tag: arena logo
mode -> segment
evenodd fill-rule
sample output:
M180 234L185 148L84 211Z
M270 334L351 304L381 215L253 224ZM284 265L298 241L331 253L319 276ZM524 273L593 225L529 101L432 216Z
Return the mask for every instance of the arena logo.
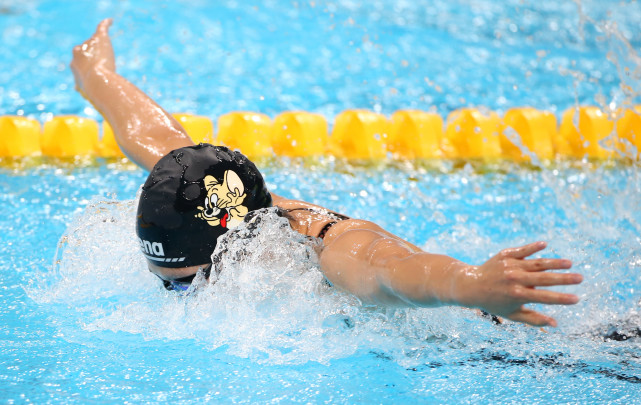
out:
M173 263L179 263L185 261L186 257L165 257L164 247L161 242L154 242L143 240L139 237L139 244L144 256L148 259L156 262Z
M143 252L149 255L160 256L165 256L164 249L162 243L158 242L152 242L145 240L139 239L140 247Z

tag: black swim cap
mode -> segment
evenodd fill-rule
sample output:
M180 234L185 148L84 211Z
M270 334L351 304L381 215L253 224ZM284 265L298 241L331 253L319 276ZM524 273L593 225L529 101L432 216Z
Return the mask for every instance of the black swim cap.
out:
M136 229L141 249L146 258L158 266L176 268L198 265L209 263L219 236L241 223L248 212L271 206L272 201L262 176L254 164L242 154L224 147L204 144L174 150L164 157L155 165L143 186L138 208Z

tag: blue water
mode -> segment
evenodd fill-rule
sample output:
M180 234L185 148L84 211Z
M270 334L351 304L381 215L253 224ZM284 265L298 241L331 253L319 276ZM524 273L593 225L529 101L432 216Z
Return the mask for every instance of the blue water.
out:
M453 308L398 310L365 307L352 297L325 287L315 264L282 257L273 266L261 261L262 254L293 246L294 236L271 245L218 282L185 299L164 291L144 266L133 238L133 201L146 173L130 166L105 162L48 162L29 169L5 161L0 172L0 365L0 399L6 403L167 402L304 402L375 403L420 402L604 402L637 403L641 371L641 340L603 341L604 333L640 328L641 254L641 179L636 164L558 163L534 169L505 164L494 167L389 163L376 166L350 166L338 161L304 162L267 160L258 162L273 192L331 207L346 214L370 219L430 251L448 254L476 264L503 248L539 239L549 241L548 255L571 258L586 280L581 286L564 289L580 295L582 303L568 308L539 308L558 318L561 327L544 331L519 325L495 326L466 310ZM498 111L521 104L560 112L576 103L616 106L637 102L634 73L621 80L617 67L635 67L626 43L639 50L641 6L636 2L581 2L581 14L575 2L521 1L375 2L253 2L113 2L0 1L0 114L22 114L41 119L67 113L96 117L96 112L74 92L68 65L71 46L88 36L100 18L115 16L113 31L119 71L153 95L170 111L189 111L214 117L237 108L275 114L290 108L322 112L329 120L343 108L364 107L387 113L406 107L433 109L444 115L457 107L482 105ZM625 41L608 36L601 21L615 22Z
M574 1L456 1L265 1L245 3L237 1L88 1L66 2L40 0L4 1L0 27L3 45L0 51L0 113L33 115L45 119L52 114L96 115L74 90L73 79L67 68L71 47L94 30L97 20L114 16L113 40L121 73L158 99L165 108L175 112L190 111L214 117L233 110L249 110L275 114L291 108L319 112L330 118L346 108L368 108L388 114L400 108L434 109L443 114L464 106L485 106L498 111L523 104L560 113L577 102L583 104L624 103L626 96L620 86L622 74L616 68L635 67L629 51L603 27L606 22L616 22L617 31L637 50L641 41L638 24L641 5L635 1L582 1L581 11ZM638 77L624 79L627 84L638 84ZM607 52L612 52L616 64L607 60Z

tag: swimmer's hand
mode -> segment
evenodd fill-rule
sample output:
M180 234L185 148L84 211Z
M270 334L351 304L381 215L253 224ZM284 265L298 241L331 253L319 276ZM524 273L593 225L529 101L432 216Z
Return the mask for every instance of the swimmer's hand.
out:
M108 31L112 23L112 19L106 19L100 22L94 34L87 40L80 45L73 47L73 56L70 67L74 75L77 90L84 94L84 85L88 76L100 69L105 69L111 71L115 71L115 57Z
M503 250L480 266L472 266L463 269L460 283L455 287L462 294L458 301L463 305L480 308L492 314L498 315L514 321L526 323L535 326L557 326L556 319L524 307L528 303L539 303L551 305L575 305L580 299L575 295L539 289L535 287L546 287L560 285L572 285L582 283L583 277L578 273L551 273L545 271L556 269L569 269L572 264L570 260L545 258L533 259L526 258L546 248L546 242L537 242L520 247Z

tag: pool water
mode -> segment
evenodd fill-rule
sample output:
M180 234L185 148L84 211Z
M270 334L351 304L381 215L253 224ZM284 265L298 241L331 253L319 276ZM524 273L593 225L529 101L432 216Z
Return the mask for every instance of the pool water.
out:
M583 285L562 289L580 295L582 302L569 308L539 307L557 318L561 327L544 331L516 324L496 325L465 309L451 308L394 310L364 306L351 296L327 287L307 246L292 233L269 243L277 222L264 229L249 254L232 263L216 285L203 285L186 297L164 291L145 267L136 245L133 223L136 193L147 175L126 164L102 161L76 164L45 160L35 167L17 167L5 161L0 172L0 298L1 338L0 399L6 403L167 402L330 402L335 403L486 402L637 402L641 372L641 338L616 341L603 336L630 333L641 327L641 180L637 164L561 161L534 168L505 163L490 167L477 164L387 162L379 164L350 164L329 158L310 161L271 159L258 162L271 191L324 205L351 216L370 219L427 250L479 264L503 248L541 239L549 242L548 255L571 258L585 278ZM189 111L213 117L232 110L244 109L274 114L293 108L323 113L328 119L347 107L369 108L388 114L403 107L434 109L444 115L457 107L482 105L497 111L525 104L559 113L576 103L615 106L638 102L634 74L620 76L620 67L634 67L634 55L620 50L629 44L638 50L641 37L636 27L641 11L637 2L466 2L306 2L220 2L77 2L29 1L18 4L0 1L0 30L5 46L0 48L0 114L24 114L40 119L67 113L96 117L97 113L75 94L67 65L71 46L86 37L100 17L115 16L114 39L120 72L150 92L170 111ZM616 22L621 42L600 21Z
M479 175L469 168L445 173L390 169L375 173L368 185L361 180L370 169L354 168L351 173L295 167L304 173L301 182L282 193L300 192L302 198L334 205L343 212L373 219L431 251L446 253L478 263L500 248L536 239L549 240L551 254L574 258L576 268L587 276L583 287L569 288L584 300L572 308L546 308L560 321L561 328L546 331L515 325L497 326L465 310L452 308L399 310L363 307L352 297L325 287L313 262L304 264L293 254L273 265L259 257L249 258L252 268L237 266L229 278L186 298L165 291L148 271L138 253L133 232L133 198L144 175L141 171L100 166L71 170L44 168L3 176L3 243L2 315L9 328L4 329L2 355L9 367L3 374L3 393L7 399L41 401L101 399L107 401L217 400L230 401L394 402L398 400L479 401L511 400L517 396L535 401L588 401L597 390L602 400L635 399L641 374L639 339L605 342L602 337L613 326L639 325L639 268L638 229L639 177L631 167L594 169L588 177L583 171L518 171ZM388 203L372 218L372 207L391 193L413 202L417 212L407 212L407 204ZM270 186L284 183L291 174L278 166L265 172ZM291 240L269 244L268 251L291 246ZM61 249L53 265L58 237L66 230ZM329 194L317 185L328 182L335 186ZM351 196L335 202L335 195Z

